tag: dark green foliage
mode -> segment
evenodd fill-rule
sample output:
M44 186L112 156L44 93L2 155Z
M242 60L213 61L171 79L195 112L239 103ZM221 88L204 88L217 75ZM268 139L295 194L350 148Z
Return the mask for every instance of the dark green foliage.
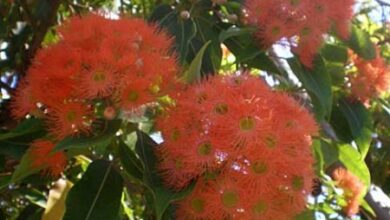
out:
M63 220L76 220L80 219L87 220L113 220L120 219L119 210L123 187L123 178L114 170L112 162L110 162L103 160L96 160L89 165L81 180L76 183L72 188L69 193L66 200L66 211Z

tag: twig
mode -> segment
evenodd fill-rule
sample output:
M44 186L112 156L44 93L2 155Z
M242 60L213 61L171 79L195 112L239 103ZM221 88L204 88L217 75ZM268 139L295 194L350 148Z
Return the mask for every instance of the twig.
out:
M378 201L374 200L373 194L372 194L374 190L373 187L370 187L370 189L364 198L366 201L370 206L372 208L376 215L376 219L379 220L386 220L390 219L390 215L389 208L387 207L383 207L380 203L380 201ZM382 196L388 196L386 195L382 193Z
M387 6L390 7L390 3L388 3L382 0L376 0L376 2L379 2L377 3L383 6Z
M24 64L20 67L17 69L19 73L19 74L24 75L31 62L35 55L38 49L40 48L46 34L50 27L54 24L57 13L57 11L61 2L61 0L52 0L47 2L50 4L50 11L46 18L41 20L39 24L36 28L31 42L30 47L26 54L24 58Z
M120 8L119 6L120 15L123 16L124 14L124 4L125 4L123 0L120 0Z
M34 18L29 8L28 9L28 5L27 5L25 0L20 0L20 5L24 11L27 16L27 18L30 23L33 27L36 27L36 23Z
M5 83L0 80L0 87L6 90L8 91L6 92L10 92L14 89L12 88L11 87L11 86L6 83Z

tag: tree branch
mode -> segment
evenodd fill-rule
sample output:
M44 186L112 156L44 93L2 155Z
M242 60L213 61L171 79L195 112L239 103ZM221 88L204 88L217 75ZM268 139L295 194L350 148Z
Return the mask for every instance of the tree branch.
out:
M376 0L376 2L382 6L386 6L390 7L390 3L388 3L382 0Z
M28 7L27 3L26 5L26 0L20 0L20 5L21 7L24 11L27 16L27 18L30 24L34 27L36 27L36 23L34 18L29 8Z
M24 59L23 65L16 70L20 73L18 74L24 75L36 53L39 48L40 48L46 34L50 27L54 25L56 16L57 15L57 11L61 2L61 0L47 0L47 4L51 5L50 6L50 10L47 16L43 19L38 22L31 42L30 47L26 53Z
M4 82L0 80L0 87L6 90L8 91L6 92L10 92L14 89L12 88L11 87L11 86L6 83L4 83Z
M384 207L382 203L385 203L385 201L378 201L377 197L376 200L373 195L374 191L376 191L376 194L380 193L382 197L386 198L387 202L390 201L390 199L387 195L380 191L379 192L379 188L376 186L372 185L370 188L370 189L365 197L365 199L370 206L372 208L376 215L376 219L379 220L386 220L390 219L390 212L389 207ZM390 204L387 204L385 205L390 205Z

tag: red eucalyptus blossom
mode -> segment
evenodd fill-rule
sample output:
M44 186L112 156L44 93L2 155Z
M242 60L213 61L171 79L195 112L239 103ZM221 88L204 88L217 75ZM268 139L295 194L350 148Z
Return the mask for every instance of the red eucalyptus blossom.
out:
M317 134L317 126L309 112L286 94L272 91L267 85L258 78L244 74L237 76L214 76L192 86L185 86L172 95L175 100L175 105L167 109L157 121L157 128L161 130L164 141L158 151L160 160L159 169L165 182L168 186L177 190L184 188L192 181L198 181L194 191L188 198L179 203L179 209L177 213L179 219L267 219L271 216L278 216L278 219L290 219L305 208L305 197L311 190L311 183L314 176L311 143L311 136ZM283 212L278 212L278 207L283 207Z

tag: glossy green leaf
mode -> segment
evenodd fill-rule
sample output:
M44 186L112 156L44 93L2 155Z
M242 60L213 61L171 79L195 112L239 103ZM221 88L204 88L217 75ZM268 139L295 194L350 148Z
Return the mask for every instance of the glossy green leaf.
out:
M370 186L371 179L369 170L364 160L361 160L361 156L359 152L354 148L351 145L345 144L341 145L338 145L339 155L338 160L343 163L347 169L353 173L363 182L366 187Z
M179 56L180 63L183 64L186 60L187 55L189 51L191 41L194 37L196 33L196 28L194 23L192 19L181 19L179 13L169 5L161 4L154 10L149 19L150 22L157 23L161 27L168 31L171 35L175 37L175 41L174 47Z
M199 51L198 53L190 65L188 69L181 78L181 82L182 81L186 83L192 83L196 81L200 81L201 77L201 71L203 56L206 49L210 43L210 41L203 45L203 46Z
M356 143L361 154L361 159L364 159L369 150L371 142L372 136L371 138L373 124L371 116L368 110L364 106L364 105L359 102L349 102L343 99L338 103L340 110L343 114L347 121L352 135Z
M361 202L361 204L360 204L362 208L368 212L371 216L376 217L377 217L376 214L369 204L367 202L364 198Z
M346 63L348 59L348 52L346 47L340 45L330 44L325 44L321 50L321 55L328 61L339 63Z
M386 113L390 116L390 103L384 99L380 98L378 100L381 106Z
M46 131L43 128L41 123L39 119L35 119L31 121L28 119L24 121L12 131L4 135L9 136L3 140L0 140L0 155L6 155L15 159L20 160L23 156L30 145L34 140L41 138L46 135Z
M12 157L16 159L21 159L24 154L28 148L29 147L29 143L20 142L16 142L18 140L13 141L9 140L4 140L6 141L0 141L0 155L6 155Z
M178 192L174 192L169 190L165 187L158 186L154 186L152 187L155 204L155 208L157 219L162 219L164 213L171 203L180 200L184 198L189 194L191 193L194 187L194 184L191 184L190 186L183 190Z
M200 3L200 8L197 9L197 12L194 12L193 19L196 26L196 35L191 42L190 52L186 62L191 63L192 61L204 45L205 44L210 41L211 42L205 51L203 57L201 71L202 75L211 74L218 72L220 68L222 59L222 52L221 45L219 39L219 35L221 30L217 24L219 21L218 15L207 13L211 6L210 2L206 0L202 0Z
M339 155L338 148L334 146L330 143L324 140L317 140L317 139L313 141L313 143L314 155L316 159L316 167L315 165L318 174L322 174L326 171L329 166L336 162L337 162Z
M280 72L278 68L270 58L266 55L265 51L260 48L256 42L253 35L249 33L242 33L241 31L240 35L232 36L226 39L225 39L224 43L232 53L236 56L237 62L242 63L247 65L251 68L256 68L265 71L273 73L280 74Z
M353 141L353 137L347 120L341 110L338 104L334 104L332 110L330 123L337 136L338 140L344 143L350 143Z
M180 62L183 66L190 65L203 46L207 42L211 41L211 45L205 50L202 61L201 69L200 73L204 74L213 73L218 71L221 63L222 52L218 38L220 30L218 29L216 24L219 20L218 16L212 15L207 11L211 8L211 2L202 0L197 2L196 6L191 12L190 18L184 20L180 15L180 11L166 4L159 5L150 16L149 21L156 23L161 27L168 31L171 36L174 36L174 48L178 55Z
M82 136L78 137L68 137L59 142L55 147L54 150L57 151L73 148L84 148L91 147L99 145L108 145L115 136L116 133L119 129L121 124L121 120L113 120L111 121L107 121L103 129L100 133L95 135L91 137Z
M26 119L19 124L18 125L16 128L6 133L0 133L0 140L4 140L8 139L22 136L28 134L34 133L39 131L43 131L43 123L41 119L33 118L29 118L31 119Z
M306 89L312 100L314 110L318 119L329 118L332 108L332 102L333 98L331 86L331 79L329 73L328 73L323 59L319 56L317 56L314 61L314 65L313 69L309 69L305 67L300 65L299 61L295 58L288 59L288 62L292 70L297 77L302 83L304 88Z
M354 25L352 28L350 38L347 43L351 49L361 57L367 60L375 59L376 55L376 51L374 43L371 41L369 33L361 29Z
M226 40L232 37L248 34L252 34L256 31L255 29L250 27L242 28L234 26L233 26L223 31L222 30L219 36L219 41L222 43Z
M28 150L23 156L20 161L18 166L16 168L12 175L11 182L16 183L27 177L40 171L43 167L40 167L32 166L32 162L33 162L32 158L31 151Z
M98 160L91 163L82 178L70 190L66 199L66 208L63 220L114 220L119 219L121 199L123 187L123 179L113 168L110 162L103 160Z
M0 176L0 191L2 190L10 184L11 179L11 175L3 175L5 176Z
M36 205L42 208L45 208L47 203L46 201L47 199L44 193L41 191L37 189L31 188L27 189L21 189L21 193L23 193L24 197L31 203Z
M345 84L345 65L344 63L336 62L326 62L326 67L327 71L331 77L332 84L333 86L337 86L342 89Z
M129 146L122 142L120 142L119 147L119 157L121 161L121 163L124 169L128 174L137 179L141 180L143 175L142 170L142 165L132 149ZM133 140L134 140L133 144L135 145L137 140L136 138L136 134L132 132L131 136L134 136Z

